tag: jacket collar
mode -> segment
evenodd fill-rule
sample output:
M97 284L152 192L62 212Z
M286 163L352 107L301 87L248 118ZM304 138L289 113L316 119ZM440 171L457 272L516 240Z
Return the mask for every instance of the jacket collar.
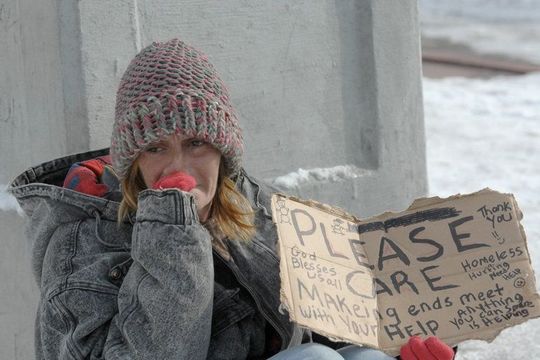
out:
M91 159L108 154L109 149L107 148L71 155L49 161L30 168L19 175L9 184L7 191L13 195L18 201L25 214L31 217L36 203L36 198L40 198L47 202L50 206L57 207L67 206L71 209L75 208L80 211L81 218L85 214L90 217L97 210L101 212L101 216L110 220L115 220L119 206L119 202L84 194L70 189L63 188L62 185L68 171L73 163Z

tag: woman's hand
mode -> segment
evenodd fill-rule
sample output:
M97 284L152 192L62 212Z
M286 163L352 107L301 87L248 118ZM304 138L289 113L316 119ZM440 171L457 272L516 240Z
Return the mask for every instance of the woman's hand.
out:
M451 348L437 337L430 337L424 340L417 336L412 336L406 344L401 347L400 354L402 360L452 360L455 354L452 348Z
M161 190L171 188L175 188L187 192L191 191L196 185L196 181L195 178L183 172L175 172L171 174L161 178L152 185L152 189L157 190Z

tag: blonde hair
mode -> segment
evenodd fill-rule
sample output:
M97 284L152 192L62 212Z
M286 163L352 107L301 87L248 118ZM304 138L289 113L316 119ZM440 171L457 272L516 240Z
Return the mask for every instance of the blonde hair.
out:
M243 194L236 189L234 181L224 174L225 170L223 159L220 164L216 193L213 200L209 218L218 226L218 230L225 236L232 240L248 241L254 236L255 232L254 218L255 214L250 203ZM119 224L136 212L137 208L138 193L147 188L144 181L136 159L129 168L127 172L127 176L121 181L121 186L123 197L119 208L117 220Z

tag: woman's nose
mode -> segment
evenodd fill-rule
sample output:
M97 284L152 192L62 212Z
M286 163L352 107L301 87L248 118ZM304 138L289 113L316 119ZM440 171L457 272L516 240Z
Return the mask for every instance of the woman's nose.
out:
M189 172L189 162L184 155L185 154L178 153L171 157L171 158L164 172L164 175L168 175L177 172L181 171L182 172Z

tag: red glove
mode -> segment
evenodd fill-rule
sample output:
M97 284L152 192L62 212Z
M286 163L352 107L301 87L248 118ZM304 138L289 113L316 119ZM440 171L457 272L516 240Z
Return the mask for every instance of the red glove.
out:
M180 172L176 172L161 178L152 185L152 189L159 190L170 188L177 188L183 191L188 192L196 186L196 182L195 178L191 176L186 173Z
M438 338L433 336L423 340L418 336L412 336L406 344L401 347L400 354L402 360L452 360L455 356L453 349Z
M106 184L100 184L100 178L103 173L105 165L111 165L111 160L110 155L109 155L73 164L68 172L63 184L63 187L94 196L103 197L109 190Z

